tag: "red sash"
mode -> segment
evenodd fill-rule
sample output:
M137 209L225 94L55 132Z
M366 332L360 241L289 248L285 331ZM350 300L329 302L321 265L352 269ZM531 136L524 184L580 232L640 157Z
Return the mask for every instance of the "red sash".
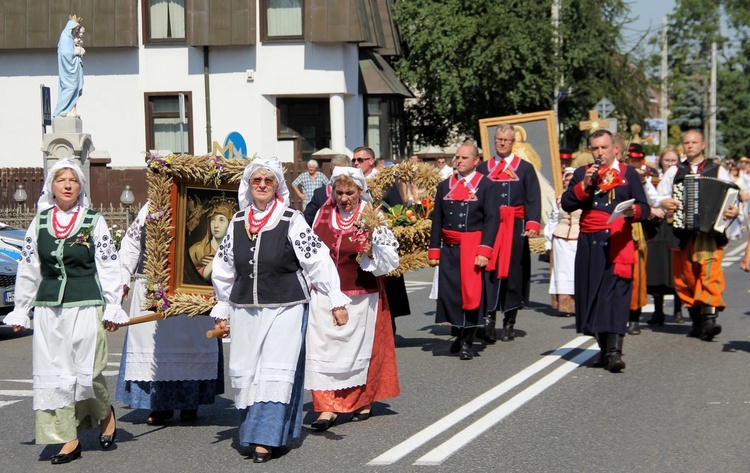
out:
M609 261L614 264L614 274L625 279L633 279L633 267L635 263L635 247L632 235L632 225L629 219L623 218L619 218L608 224L607 224L610 214L602 211L594 210L584 210L581 215L579 223L581 233L594 233L608 229L610 230L610 244Z
M443 242L449 244L456 245L460 245L459 258L459 263L461 283L462 307L465 310L470 310L477 309L480 305L482 293L482 268L475 266L477 250L481 242L482 231L466 232L462 232L443 229L442 234Z
M506 206L500 207L500 224L498 230L493 249L493 255L488 263L487 270L491 271L496 269L497 278L502 279L507 278L509 274L509 269L512 252L514 224L516 218L525 218L525 206Z

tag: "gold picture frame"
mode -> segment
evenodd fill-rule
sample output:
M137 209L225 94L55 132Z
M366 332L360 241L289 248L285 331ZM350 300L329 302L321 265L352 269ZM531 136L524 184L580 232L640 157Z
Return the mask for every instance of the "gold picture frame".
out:
M562 191L562 172L559 155L559 147L555 119L553 110L491 118L480 119L479 124L481 139L481 145L484 161L495 155L495 150L493 137L497 126L504 123L510 125L523 127L526 134L526 141L540 157L542 166L540 172L554 187L556 195L560 195Z
M146 259L144 267L147 283L146 299L149 306L166 317L181 314L192 316L208 312L217 303L209 285L185 283L184 273L185 267L186 242L190 241L187 235L188 198L196 195L205 199L223 193L227 196L236 196L242 174L249 161L235 158L230 159L209 155L204 156L170 155L165 157L149 155L147 159L149 171L147 175L149 203L149 211L146 221Z

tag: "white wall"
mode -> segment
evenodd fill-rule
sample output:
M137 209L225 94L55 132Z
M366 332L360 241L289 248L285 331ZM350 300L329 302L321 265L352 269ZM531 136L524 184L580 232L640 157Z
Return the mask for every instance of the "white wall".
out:
M212 130L210 140L222 143L229 132L236 131L242 134L248 146L248 153L290 161L293 153L293 141L277 141L275 96L326 97L330 94L345 94L346 146L350 150L364 143L362 99L358 94L358 52L355 44L306 44L260 44L250 47L210 48L209 55ZM82 117L84 132L91 134L95 149L108 151L115 167L141 166L146 149L144 92L192 91L193 142L195 154L203 154L207 151L205 101L203 69L203 52L202 48L169 46L119 49L88 48L84 61L84 91L77 107ZM43 83L51 88L52 110L56 106L58 85L56 51L51 50L0 51L0 140L4 145L4 152L0 154L0 166L42 166L41 105L39 85ZM255 81L246 80L246 69L255 70Z

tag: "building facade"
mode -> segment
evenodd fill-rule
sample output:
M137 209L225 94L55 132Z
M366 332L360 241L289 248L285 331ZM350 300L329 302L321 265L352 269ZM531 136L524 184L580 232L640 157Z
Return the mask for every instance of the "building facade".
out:
M325 148L344 154L363 144L371 146L380 158L401 158L404 150L402 117L403 99L411 95L392 70L388 60L399 54L399 39L391 14L392 0L60 0L5 0L0 7L0 105L0 137L6 148L0 155L0 167L43 167L41 84L51 88L51 109L55 107L58 92L57 43L62 29L71 13L84 19L84 92L77 105L85 133L90 134L96 151L107 151L112 167L143 167L145 150L159 149L198 155L226 146L229 136L239 152L293 163L308 160L313 152Z

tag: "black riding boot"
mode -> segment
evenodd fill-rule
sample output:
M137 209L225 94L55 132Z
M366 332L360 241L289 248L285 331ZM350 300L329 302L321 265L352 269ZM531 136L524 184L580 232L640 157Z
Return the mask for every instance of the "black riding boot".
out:
M607 350L607 339L606 334L602 333L603 334L594 334L600 348L599 357L597 361L593 363L592 367L605 367L608 365Z
M705 341L711 341L714 337L722 332L722 326L716 323L717 316L714 312L710 314L704 314L703 317L702 328L702 332L700 338Z
M663 308L664 295L653 295L654 303L655 308L652 317L646 322L648 325L652 325L663 326L665 321L665 316Z
M624 361L622 361L622 349L624 337L623 335L612 333L607 334L608 358L608 362L607 369L611 372L616 374L626 368Z
M516 322L517 309L508 311L504 315L503 324L503 328L500 336L500 340L504 342L514 340L515 336L514 326Z
M495 313L488 313L486 317L484 317L484 326L478 330L477 329L476 338L484 341L489 344L493 344L497 342L496 329L496 318Z
M631 335L639 335L641 332L639 325L640 318L641 314L641 309L639 309L630 311L630 315L628 325L627 333Z
M471 327L469 328L463 328L461 335L461 346L459 356L460 360L469 360L473 359L474 353L473 355L472 346L477 327Z
M700 338L703 333L703 315L701 314L702 306L697 306L695 307L689 307L688 310L689 315L692 322L692 327L687 336L689 337Z

